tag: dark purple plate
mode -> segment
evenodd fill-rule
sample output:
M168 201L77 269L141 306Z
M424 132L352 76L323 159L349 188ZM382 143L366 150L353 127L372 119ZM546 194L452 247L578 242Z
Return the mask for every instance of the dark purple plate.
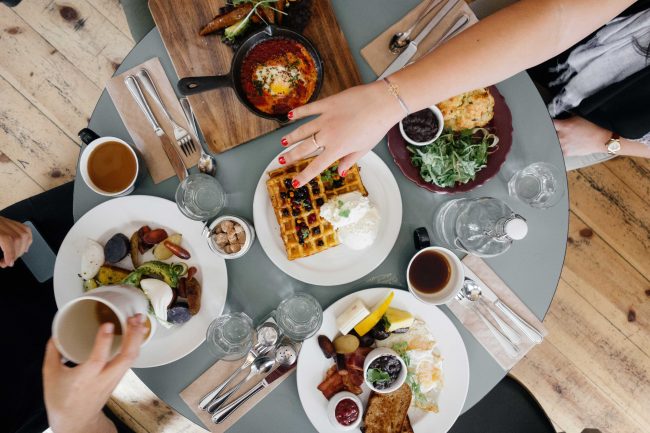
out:
M487 157L487 166L477 173L475 179L465 184L457 184L452 187L443 188L422 179L419 173L419 169L412 164L407 145L399 130L399 125L395 125L388 133L388 149L396 164L407 178L419 186L435 193L453 193L469 191L482 185L497 174L505 161L512 145L512 116L503 96L499 92L495 86L490 86L489 90L495 99L494 117L487 127L499 137L498 149Z

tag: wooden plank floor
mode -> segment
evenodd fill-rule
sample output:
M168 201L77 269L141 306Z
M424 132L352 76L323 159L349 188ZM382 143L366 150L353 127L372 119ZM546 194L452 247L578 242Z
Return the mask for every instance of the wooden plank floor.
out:
M571 433L597 427L603 432L644 432L650 424L650 241L650 160L620 158L607 163L572 173L569 177L571 209L567 256L558 290L545 321L551 335L513 370L513 374L529 387L547 411L558 429ZM134 45L118 0L26 0L13 10L0 5L0 177L0 208L73 179L79 149L76 132L85 126L106 81ZM119 385L109 405L138 432L195 432L204 431L178 415L146 388L132 372Z

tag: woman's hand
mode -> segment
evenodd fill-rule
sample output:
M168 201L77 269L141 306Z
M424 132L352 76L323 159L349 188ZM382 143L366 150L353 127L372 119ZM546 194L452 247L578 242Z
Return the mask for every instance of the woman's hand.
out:
M4 268L13 266L16 259L23 255L28 249L32 242L32 234L30 228L25 225L0 216L0 250L2 250L4 256L0 261L0 268Z
M315 115L318 117L299 127L283 138L282 143L286 147L302 140L305 141L280 157L280 164L290 164L305 158L321 148L322 152L309 166L294 179L294 188L303 185L323 171L335 161L339 160L339 174L344 177L347 170L360 158L375 146L383 137L405 114L397 99L389 93L387 84L383 82L375 82L348 89L340 93L295 109L290 114L290 119L295 120ZM312 140L313 135L317 144Z
M554 124L557 131L563 153L565 157L586 155L596 153L606 153L607 149L605 145L613 133L579 116L575 116L565 120L554 120Z
M97 334L92 352L87 362L74 368L67 367L61 363L61 355L56 348L52 339L48 341L43 368L43 376L44 398L50 426L55 433L64 432L68 433L85 432L115 432L115 426L102 414L102 409L116 386L138 356L141 345L148 330L144 325L145 317L140 314L128 319L127 329L119 352L111 361L110 356L114 335L114 326L111 322L102 324Z

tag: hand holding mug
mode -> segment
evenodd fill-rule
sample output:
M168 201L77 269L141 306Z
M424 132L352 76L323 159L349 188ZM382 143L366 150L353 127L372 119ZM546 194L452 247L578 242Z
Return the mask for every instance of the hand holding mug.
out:
M91 354L86 362L74 368L70 368L62 364L61 355L51 338L47 345L43 369L44 399L50 425L53 431L71 433L92 431L103 432L115 431L113 424L102 414L102 409L116 386L138 356L141 345L148 331L145 325L145 315L139 314L129 318L119 353L113 357L111 351L113 344L115 326L111 323L104 323L99 327Z

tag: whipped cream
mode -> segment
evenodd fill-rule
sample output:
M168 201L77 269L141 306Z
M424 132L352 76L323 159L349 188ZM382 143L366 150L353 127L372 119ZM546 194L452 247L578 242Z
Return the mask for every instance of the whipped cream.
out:
M352 249L359 250L366 248L372 244L377 236L380 219L380 215L375 206L371 203L369 199L358 192L351 192L332 198L320 208L320 215L329 222L337 232L340 242Z

